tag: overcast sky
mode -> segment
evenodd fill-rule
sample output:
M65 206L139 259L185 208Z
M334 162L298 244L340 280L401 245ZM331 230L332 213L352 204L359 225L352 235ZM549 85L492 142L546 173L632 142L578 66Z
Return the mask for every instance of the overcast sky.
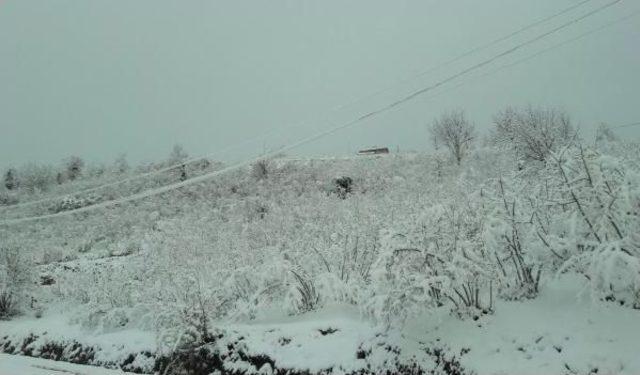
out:
M89 160L111 162L119 153L127 153L131 162L154 160L166 156L174 143L181 143L191 155L201 155L243 143L219 158L227 161L252 156L347 121L416 89L432 84L611 0L595 0L574 11L494 47L399 86L394 84L574 4L581 0L348 0L227 0L0 0L0 168L32 161L55 163L73 153ZM429 149L426 126L440 112L461 107L480 129L489 129L492 114L508 105L554 105L566 109L587 133L600 121L615 125L640 121L640 16L480 80L472 78L640 9L637 0L625 0L605 11L442 88L297 151L302 154L344 154L375 144L409 151ZM387 87L395 89L334 111L339 107ZM622 136L640 137L640 127L619 130Z

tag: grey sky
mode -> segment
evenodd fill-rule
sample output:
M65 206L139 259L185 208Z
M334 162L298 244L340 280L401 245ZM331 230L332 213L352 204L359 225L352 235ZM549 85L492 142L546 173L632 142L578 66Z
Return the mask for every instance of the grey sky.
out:
M91 160L111 161L124 151L132 162L165 157L174 143L182 143L192 155L206 154L252 137L256 141L220 158L230 160L250 156L328 127L326 119L341 123L418 87L426 86L542 31L543 27L384 94L329 115L330 109L369 94L580 1L576 0L436 0L394 1L228 0L0 0L0 168L30 161L56 163L73 153ZM493 113L507 105L557 105L565 108L586 131L602 121L617 125L640 120L639 95L640 79L640 16L493 76L479 80L460 79L468 84L454 90L443 88L436 98L428 95L300 150L307 154L341 154L374 144L415 150L428 148L426 124L445 109L464 108L480 129L487 129ZM598 15L588 19L495 65L502 65L639 9L639 2L626 0ZM314 126L289 129L275 136L257 137L265 132L296 124L306 120ZM556 24L608 2L596 0L552 24ZM639 127L620 130L623 136L639 137Z

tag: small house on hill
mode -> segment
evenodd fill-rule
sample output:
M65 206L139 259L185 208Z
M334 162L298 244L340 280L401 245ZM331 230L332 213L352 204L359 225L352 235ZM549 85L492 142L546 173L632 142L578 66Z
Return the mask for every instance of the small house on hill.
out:
M358 151L358 155L374 155L385 154L389 154L389 150L386 146L381 148L375 148L365 149Z

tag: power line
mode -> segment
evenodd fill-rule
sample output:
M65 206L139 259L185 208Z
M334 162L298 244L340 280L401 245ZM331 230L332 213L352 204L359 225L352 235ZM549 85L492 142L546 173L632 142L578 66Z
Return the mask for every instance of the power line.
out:
M526 41L499 54L445 79L431 86L419 90L412 93L407 96L381 108L364 115L359 118L361 120L368 118L389 110L412 99L458 78L470 72L490 64L495 61L505 56L509 55L526 46L536 42L544 38L583 20L604 10L622 1L623 0L614 0L585 14L582 16L556 27L551 30Z
M477 47L450 60L440 65L441 66L445 66L456 62L476 52L489 48L513 37L524 32L558 17L565 14L586 4L594 0L584 0L561 11L555 14L548 16L523 27L511 33L496 39L486 44ZM426 72L429 72L438 68L435 68Z
M433 72L443 67L447 66L473 54L489 48L542 24L572 11L594 0L583 0L558 12L526 25L517 30L505 35L485 44L478 46L451 59L441 63L427 70L397 82L390 86L348 103L334 107L328 111L330 114L344 109L389 91L405 83ZM234 145L227 147L222 150L196 157L190 158L181 162L165 167L104 184L66 193L4 207L0 207L0 212L19 209L29 207L59 199L71 195L85 194L101 190L110 187L118 186L132 181L170 171L183 165L187 165L193 163L215 156L219 156L243 145L248 144L264 138L278 132L277 130L267 132ZM289 128L305 126L305 122L303 122L279 131L283 131Z
M640 126L640 122L636 122L634 123L633 123L622 125L611 127L613 129L625 128L629 127Z
M555 44L549 47L530 55L499 67L498 68L477 76L473 79L477 80L491 76L504 70L521 64L549 52L574 42L623 22L640 15L640 10L637 10L627 15L619 18L590 30L570 39ZM463 82L442 92L449 92L461 87L468 82ZM613 127L612 128L628 127L633 126L640 125L640 123L634 123L625 125Z
M637 10L623 17L616 19L601 26L590 30L579 35L575 37L553 45L549 47L538 52L509 64L502 66L497 70L505 69L517 65L558 48L579 40L596 33L623 22L639 15L640 14L640 10Z
M202 182L232 170L247 166L261 159L270 157L282 152L287 151L327 136L354 125L360 122L392 109L421 95L469 73L515 52L522 48L570 26L602 11L620 2L622 0L614 0L585 14L515 46L501 53L472 66L435 84L416 91L402 98L380 108L369 112L345 123L303 139L277 150L258 157L241 162L223 169L192 178L185 181L164 186L129 196L76 209L52 214L5 220L0 223L0 225L7 225L72 215L78 213L87 212L153 196L183 187Z
M350 105L356 104L367 99L372 98L389 91L401 85L413 80L427 75L461 60L473 54L487 49L522 33L563 15L584 5L594 0L584 0L573 5L563 9L558 12L526 25L516 30L485 44L477 46L449 60L440 63L428 69L403 79L397 82L392 85L372 93L351 103Z

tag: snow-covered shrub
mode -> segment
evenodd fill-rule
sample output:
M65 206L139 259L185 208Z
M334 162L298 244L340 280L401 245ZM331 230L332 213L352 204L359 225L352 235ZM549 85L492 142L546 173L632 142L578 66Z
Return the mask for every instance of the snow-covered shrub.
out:
M106 166L104 164L100 163L91 163L86 169L87 171L86 176L89 178L96 179L101 177L106 174L108 170Z
M310 238L305 238L303 243L299 246L306 251L296 256L299 263L304 265L306 272L313 275L314 282L321 304L342 303L356 305L360 303L362 291L368 287L371 268L378 255L379 243L378 238L366 228L359 228L362 223L349 223L341 220L350 220L341 215L345 211L334 211L335 215L333 225L329 225L325 228L318 228L307 234ZM327 231L322 234L322 229Z
M213 336L213 332L210 328L210 309L215 311L216 298L202 284L202 280L192 275L192 277L183 279L177 287L168 291L170 294L163 299L165 303L156 310L156 324L161 350L167 351L177 347L194 347L209 342Z
M8 191L0 191L0 206L4 206L13 205L19 203L19 199L17 195Z
M53 182L53 171L50 166L40 165L31 163L24 166L20 172L20 186L30 193L45 192L47 191Z
M262 312L271 310L276 307L292 313L306 311L303 307L311 307L300 300L301 296L296 293L293 280L293 276L286 261L279 259L266 259L261 257L264 261L259 272L252 266L239 267L231 271L231 275L223 284L219 292L221 303L219 314L223 314L231 320L248 320L255 319Z
M9 291L4 289L0 289L0 320L7 319L17 314L18 312L17 303L13 294Z
M403 220L401 228L381 234L382 250L371 271L371 286L365 307L365 311L379 321L389 324L393 320L401 321L406 318L450 302L460 316L487 313L492 308L491 301L486 301L484 289L490 289L492 276L490 263L483 249L481 235L481 218L471 200L458 199L451 202L431 206L418 216Z
M288 298L296 313L303 313L312 311L318 308L320 301L320 297L316 289L314 279L309 275L307 275L301 267L290 267L289 272L292 274L295 281L290 288Z
M52 246L43 250L42 255L39 261L40 264L49 264L63 261L68 258L68 254L60 247ZM82 248L80 248L79 251L82 251Z
M534 207L524 200L518 191L510 191L516 183L508 184L501 178L488 184L487 188L483 190L483 202L486 208L486 219L483 228L483 236L488 257L495 265L498 271L496 276L500 283L500 295L507 299L534 298L539 290L539 285L543 262L538 258L533 245L536 241L534 224L532 219Z
M72 181L78 178L82 174L85 163L80 157L76 156L70 156L65 162L65 170L67 178Z
M18 314L29 306L30 298L30 293L33 286L33 275L34 267L28 256L22 250L16 246L0 246L0 319L6 319Z
M490 295L493 281L495 277L495 270L484 244L482 236L482 230L485 220L483 213L481 197L477 194L469 194L465 196L456 196L449 202L434 206L424 212L420 219L420 229L413 234L412 241L423 249L425 260L429 265L437 265L438 276L446 278L448 282L436 294L441 302L444 297L452 302L457 313L462 316L476 316L483 313L488 313L492 308L492 296L486 297L487 289Z
M331 192L335 194L342 199L346 199L348 194L352 193L353 187L353 179L347 176L338 177L333 179L332 183L333 187L332 186Z
M18 179L17 172L14 168L10 168L5 171L4 175L3 182L4 185L7 190L12 190L16 189L19 185L19 181Z
M417 314L437 305L438 291L447 286L449 280L438 275L436 270L428 265L420 250L393 246L394 236L386 233L380 256L371 268L371 287L367 290L366 301L363 306L364 312L379 322L388 326L396 322L402 322L408 317Z
M554 163L548 167L555 178L549 188L552 193L555 214L547 225L541 224L541 231L546 234L541 238L563 262L559 272L572 270L583 274L590 282L592 292L601 298L615 299L636 307L640 306L640 245L638 233L640 233L640 175L636 165L579 146L569 148L556 156Z
M259 181L268 178L273 167L272 162L268 159L262 159L252 164L251 169L251 174L254 179Z
M100 202L103 199L99 196L96 195L92 195L87 197L81 198L69 196L65 197L61 200L57 202L49 208L49 211L53 213L78 209L87 206Z

